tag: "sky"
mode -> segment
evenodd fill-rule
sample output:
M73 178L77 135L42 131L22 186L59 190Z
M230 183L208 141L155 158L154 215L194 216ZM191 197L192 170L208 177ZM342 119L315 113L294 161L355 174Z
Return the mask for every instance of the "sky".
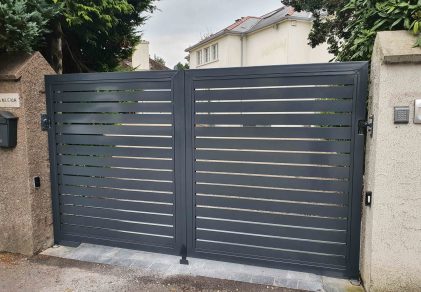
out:
M142 33L142 39L146 40L150 42L150 55L152 58L156 55L164 59L168 67L172 68L179 62L185 63L187 54L184 50L188 47L200 41L201 37L218 31L235 22L235 20L244 16L260 16L281 7L282 5L280 0L161 0L155 4L159 8L150 17L141 29Z

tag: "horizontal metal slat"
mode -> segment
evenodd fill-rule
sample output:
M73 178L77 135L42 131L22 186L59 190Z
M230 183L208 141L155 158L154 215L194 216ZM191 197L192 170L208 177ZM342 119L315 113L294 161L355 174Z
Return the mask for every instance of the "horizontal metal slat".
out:
M337 242L342 243L346 243L346 231L338 231L314 229L309 229L297 228L293 226L286 226L258 224L251 222L237 222L222 220L215 220L215 218L197 218L196 223L196 228L203 229L207 229L229 231L247 233L276 236L289 237L294 238L315 240ZM247 221L247 218L243 219Z
M348 202L348 196L341 194L335 194L315 192L288 190L267 189L247 187L235 186L209 185L210 184L195 184L195 190L197 194L208 194L228 196L246 197L266 199L291 201L302 202L309 202L331 204L346 205Z
M247 125L251 126L256 125L324 125L328 126L343 125L347 126L351 124L352 116L349 114L262 114L239 114L195 114L195 123L198 124L225 125Z
M66 185L85 186L100 187L119 188L141 190L146 190L168 192L173 192L174 186L172 182L158 181L145 181L125 180L108 178L104 178L82 177L76 176L60 175L59 178L59 184Z
M108 136L86 135L56 135L56 142L66 144L91 145L99 145L97 146L106 145L131 146L144 146L149 147L153 146L158 147L173 147L173 139L164 137L141 137L113 136Z
M56 85L54 87L55 94L59 94L66 91L70 92L93 91L91 92L100 91L116 91L131 90L135 90L142 91L140 90L161 89L171 89L171 81L162 79L136 79L120 81L100 80L95 80L92 82L82 82L87 79L82 78L76 81L83 81L81 82L72 82Z
M68 112L75 113L81 113L85 112L94 113L107 113L138 112L173 112L173 103L140 103L132 102L130 103L67 103L69 104L60 103L56 104L55 109L54 109L56 113L60 112L64 113Z
M347 220L338 218L331 218L315 217L267 213L262 213L251 210L215 209L217 208L196 207L196 216L204 217L217 218L232 220L244 220L245 217L249 221L287 225L291 225L305 227L321 228L325 229L346 230L348 226Z
M195 159L212 160L229 161L252 162L282 163L306 164L323 165L346 166L350 165L350 154L326 154L304 153L284 153L247 151L237 151L233 150L229 151L219 150L195 150Z
M195 138L195 148L234 149L266 150L298 151L323 152L330 152L347 153L351 151L351 145L349 141L332 141L300 140L296 141L290 140L271 140L263 139L259 140L249 139L213 138Z
M203 240L216 241L249 245L273 248L286 249L290 250L311 252L345 256L346 249L346 245L342 244L318 242L313 242L301 240L286 239L266 237L242 234L237 234L203 230L196 230L196 236L197 240Z
M346 100L336 101L328 100L317 101L312 100L308 101L273 101L251 102L200 102L195 104L195 109L196 113L201 112L275 112L350 112L352 109L352 100Z
M135 148L121 147L99 146L83 146L61 145L57 145L57 153L60 154L85 155L106 156L115 156L138 157L142 157L165 158L173 158L173 149L145 148Z
M58 173L66 175L91 176L102 177L117 178L140 179L160 180L173 181L173 173L168 171L158 171L142 170L124 169L110 168L88 167L69 166L63 165L58 165Z
M150 213L128 212L124 210L120 210L99 208L87 207L68 205L61 205L60 207L61 213L69 214L73 214L83 216L87 216L107 218L121 220L128 220L149 223L172 225L174 224L174 217L166 215Z
M141 224L134 222L120 221L112 219L104 218L98 218L86 217L70 215L62 214L61 217L61 223L82 226L91 226L101 228L107 228L117 230L134 232L161 235L169 236L173 236L174 232L174 228L169 226L152 225L146 224Z
M143 126L107 125L59 125L55 127L56 133L65 134L103 134L126 135L143 135L166 136L173 136L173 127L167 126Z
M59 185L59 194L61 195L65 194L70 195L85 196L103 198L117 199L122 200L134 200L151 202L170 203L174 203L174 194L159 193L153 192L131 191L120 189L88 187L83 187L69 186Z
M275 127L195 127L195 136L214 137L249 137L264 138L262 137L271 138L313 138L336 139L351 139L351 127L295 127L291 128Z
M348 193L349 181L320 180L316 179L287 178L269 177L256 176L208 173L195 173L195 182L200 183L222 184L260 187L273 188L281 188L294 189L318 191L327 191L341 193Z
M196 100L237 100L272 99L288 99L311 98L353 98L354 89L353 86L332 86L330 87L306 87L284 88L267 88L261 89L257 88L249 89L213 90L197 90L194 94Z
M174 214L174 206L172 205L161 204L141 202L131 201L126 201L118 200L89 197L66 195L60 195L59 198L61 204L68 205L75 205L87 207L92 207L114 209L119 210L134 211L155 213L168 214Z
M64 102L93 101L168 101L172 100L172 91L128 91L106 92L102 92L94 91L92 92L70 92L56 93L54 96L55 100Z
M57 157L57 164L64 164L86 166L96 166L115 167L138 168L161 169L173 169L174 165L173 160L163 160L143 159L121 158L104 158L85 156L59 155Z
M258 211L277 212L283 213L298 214L308 216L317 216L337 218L346 218L348 214L348 207L329 205L303 204L290 202L263 201L244 198L232 198L196 195L196 204L199 206L207 206L225 208L246 209Z
M96 114L82 113L80 114L55 114L55 122L62 123L106 123L110 124L117 123L140 124L173 124L173 115L169 114L141 114L137 113L133 114L132 113L126 114L104 113Z
M212 88L257 87L280 86L316 85L350 85L354 84L354 74L345 75L335 74L337 75L299 76L290 76L292 75L284 76L265 76L263 77L256 75L242 77L236 76L226 76L225 78L211 77L194 80L194 88L198 89L199 88L207 89Z
M345 179L349 178L349 168L341 167L322 167L312 166L282 165L257 164L239 163L209 162L211 161L196 161L194 168L196 171L217 172L238 173L249 174L272 175L297 176L306 177L336 178Z
M139 234L113 230L111 229L104 229L92 227L73 225L61 224L61 230L64 234L63 238L66 235L82 235L91 238L99 238L118 241L128 242L140 244L145 245L153 245L158 246L173 247L175 243L174 238L173 238L143 234ZM67 238L72 239L70 236Z
M236 256L237 259L240 256L248 258L261 258L273 261L299 261L300 266L307 264L311 266L322 267L325 265L338 265L337 269L345 269L345 258L342 256L330 255L332 256L286 251L246 246L242 246L234 244L227 244L211 242L196 241L196 250L206 253L213 254L231 254Z

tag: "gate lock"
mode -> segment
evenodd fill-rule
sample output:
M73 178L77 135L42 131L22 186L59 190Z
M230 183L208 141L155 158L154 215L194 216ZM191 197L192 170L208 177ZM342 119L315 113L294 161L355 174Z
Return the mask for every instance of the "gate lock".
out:
M42 131L48 131L50 129L51 125L51 121L47 114L41 114L41 127Z
M367 121L361 120L359 121L358 126L358 134L364 134L369 133L371 138L373 137L374 127L374 115L371 115L368 119Z

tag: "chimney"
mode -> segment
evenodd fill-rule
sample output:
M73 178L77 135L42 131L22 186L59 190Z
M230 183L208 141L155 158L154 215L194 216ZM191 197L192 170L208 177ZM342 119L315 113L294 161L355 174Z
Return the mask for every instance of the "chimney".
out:
M132 58L132 67L137 71L145 71L150 70L149 55L149 42L147 41L142 40L136 47L133 53Z

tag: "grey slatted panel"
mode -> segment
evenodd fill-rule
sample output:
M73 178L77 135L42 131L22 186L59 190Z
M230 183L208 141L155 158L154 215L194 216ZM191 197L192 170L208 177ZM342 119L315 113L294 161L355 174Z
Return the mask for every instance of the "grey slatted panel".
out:
M345 230L347 229L348 220L341 218L335 218L317 217L293 215L271 213L265 212L258 212L252 209L248 210L245 209L241 210L219 208L199 207L196 210L196 216L234 220L244 220L245 217L250 221L265 223L273 223L285 225L320 228L326 229Z
M348 198L342 194L305 191L272 189L263 189L254 187L217 185L209 184L197 184L195 187L196 193L201 194L209 194L233 197L234 196L240 197L262 198L260 199L278 200L321 203L328 204L346 205Z
M135 146L173 147L173 139L164 137L144 137L112 136L83 135L57 135L56 140L57 143L69 144L82 145L112 145Z
M244 100L267 99L282 99L317 98L335 98L339 99L346 98L352 98L354 90L352 86L334 86L330 87L320 87L316 88L312 87L282 88L267 88L241 89L219 90L199 90L195 91L195 100Z
M197 161L195 165L196 171L209 172L217 172L240 173L249 174L272 175L285 175L301 177L317 177L330 178L347 179L349 176L349 168L345 167L327 167L313 166L287 165L256 164L240 162L238 163L233 163L202 161Z
M215 77L206 79L202 78L195 81L195 89L222 88L252 87L279 86L317 85L350 85L354 84L354 74L348 75L337 75L315 76L278 76L268 77L252 76L245 78L239 77L215 78Z
M195 104L195 109L197 113L206 112L350 112L352 109L352 100L330 101L332 100L315 101L312 100L308 101L275 101L253 102L200 102Z
M60 103L56 105L56 112L71 113L81 113L85 112L94 113L106 113L138 112L172 112L173 105L170 103L142 103L133 102L129 103L70 103L68 104Z
M63 233L73 235L68 237L69 240L73 240L77 239L81 235L92 238L101 239L105 241L104 239L108 239L113 240L118 242L120 241L127 242L136 243L144 245L155 245L162 246L173 247L174 243L174 239L172 238L155 235L141 234L116 230L107 228L98 228L94 226L86 226L74 225L62 224L61 227ZM83 238L79 239L83 241ZM66 238L65 235L62 237Z
M98 228L107 228L124 231L144 233L171 236L173 235L173 228L170 226L152 225L144 223L133 222L129 221L123 221L106 218L96 218L80 216L81 215L76 216L64 214L62 217L62 224L68 224L82 226L94 226Z
M256 114L239 113L235 114L197 114L195 117L195 124L230 125L328 125L336 125L347 126L351 125L351 115L347 114L263 114Z
M123 210L109 209L94 207L86 207L71 205L61 205L61 212L64 214L69 214L94 217L107 218L119 220L125 220L142 222L159 224L172 225L173 223L173 216L166 214L145 213L137 212L132 212Z
M59 184L67 185L82 186L105 187L109 187L142 190L146 190L168 192L174 192L174 187L172 182L162 181L147 181L127 180L108 178L85 177L79 176L73 176L63 175L59 177Z
M173 173L169 171L158 171L142 170L124 169L104 167L105 168L93 167L82 167L74 166L58 165L58 173L66 175L91 176L102 177L117 178L140 179L160 180L173 181Z
M343 193L347 193L349 183L347 181L312 179L294 178L272 177L241 175L235 175L223 173L224 174L216 173L196 173L196 182L201 183L222 184L233 185L256 186L274 188L281 188L294 189L318 191L325 191Z
M288 140L270 140L262 139L258 140L246 139L235 139L225 138L221 139L211 138L195 138L195 146L198 148L232 149L242 149L265 150L297 151L329 152L349 153L351 150L351 146L349 141L331 141L327 140L323 141L311 140L300 140L296 141Z
M55 121L58 123L106 123L111 124L116 123L139 124L172 124L173 120L172 115L168 114L117 114L113 113L105 114L96 114L83 113L79 114L55 114Z
M247 209L259 211L276 212L305 215L338 218L347 218L347 208L343 206L307 204L290 202L262 201L257 199L243 198L235 198L231 197L229 198L198 195L197 194L196 201L197 206L205 206L241 209Z
M299 263L317 267L324 267L328 268L330 267L325 265L332 265L330 268L334 270L344 270L345 261L345 257L336 255L327 255L284 250L264 248L262 247L241 245L235 244L213 242L197 241L196 246L196 250L208 253L223 254L238 256L251 260L260 258L266 260L277 261L281 262L296 261Z
M173 158L173 153L172 149L139 148L120 147L100 146L82 146L62 145L58 145L57 150L58 154L86 155L103 156L115 156L138 157L165 158Z
M291 251L296 250L302 251L345 256L345 252L346 248L345 244L299 240L259 236L248 234L244 234L203 230L197 230L196 233L198 240L204 240L225 242L232 243L252 245L264 247L284 249L291 250Z
M301 152L303 153L286 153L266 152L242 151L204 150L196 150L196 159L211 160L231 161L254 162L283 163L306 164L324 165L347 166L350 164L350 154L320 154Z
M124 158L103 158L87 156L60 155L59 155L57 156L58 164L78 165L83 166L94 166L115 167L138 168L163 169L173 169L173 161L169 160L140 159Z
M150 79L148 80L127 80L122 82L110 81L105 81L95 80L93 83L87 82L67 83L61 84L55 89L55 95L60 94L64 92L70 92L93 91L91 92L100 91L114 91L119 92L127 90L135 90L139 91L143 90L160 89L171 89L171 80Z
M56 94L56 100L64 102L75 102L98 101L169 101L172 99L172 95L171 91L137 91L133 92L127 91L105 92L97 92L67 92Z
M321 128L312 127L304 128L300 127L290 128L259 127L258 127L197 127L195 130L196 136L219 137L250 137L283 138L313 138L336 139L351 139L351 128L346 127L338 128L327 128L329 127Z
M113 209L117 209L129 211L134 211L147 212L167 214L173 214L174 205L149 202L133 201L129 201L110 199L99 198L67 195L60 195L60 202L64 205L73 205L89 207L93 207Z
M142 126L140 127L136 126L112 125L108 126L98 125L60 125L56 127L57 133L66 134L103 134L126 135L143 135L166 136L171 136L173 131L172 127L164 126Z
M280 236L301 239L307 239L342 243L346 242L346 232L344 231L333 230L311 229L309 228L305 229L292 226L286 226L271 224L265 224L247 221L238 221L216 220L213 218L203 218L199 217L197 220L197 228L201 229L205 229L229 231L248 233L275 236Z
M78 186L71 186L59 185L59 194L72 195L105 198L124 200L130 200L145 201L163 203L174 203L174 195L172 194L153 192L147 192L141 191L111 188L84 187Z

